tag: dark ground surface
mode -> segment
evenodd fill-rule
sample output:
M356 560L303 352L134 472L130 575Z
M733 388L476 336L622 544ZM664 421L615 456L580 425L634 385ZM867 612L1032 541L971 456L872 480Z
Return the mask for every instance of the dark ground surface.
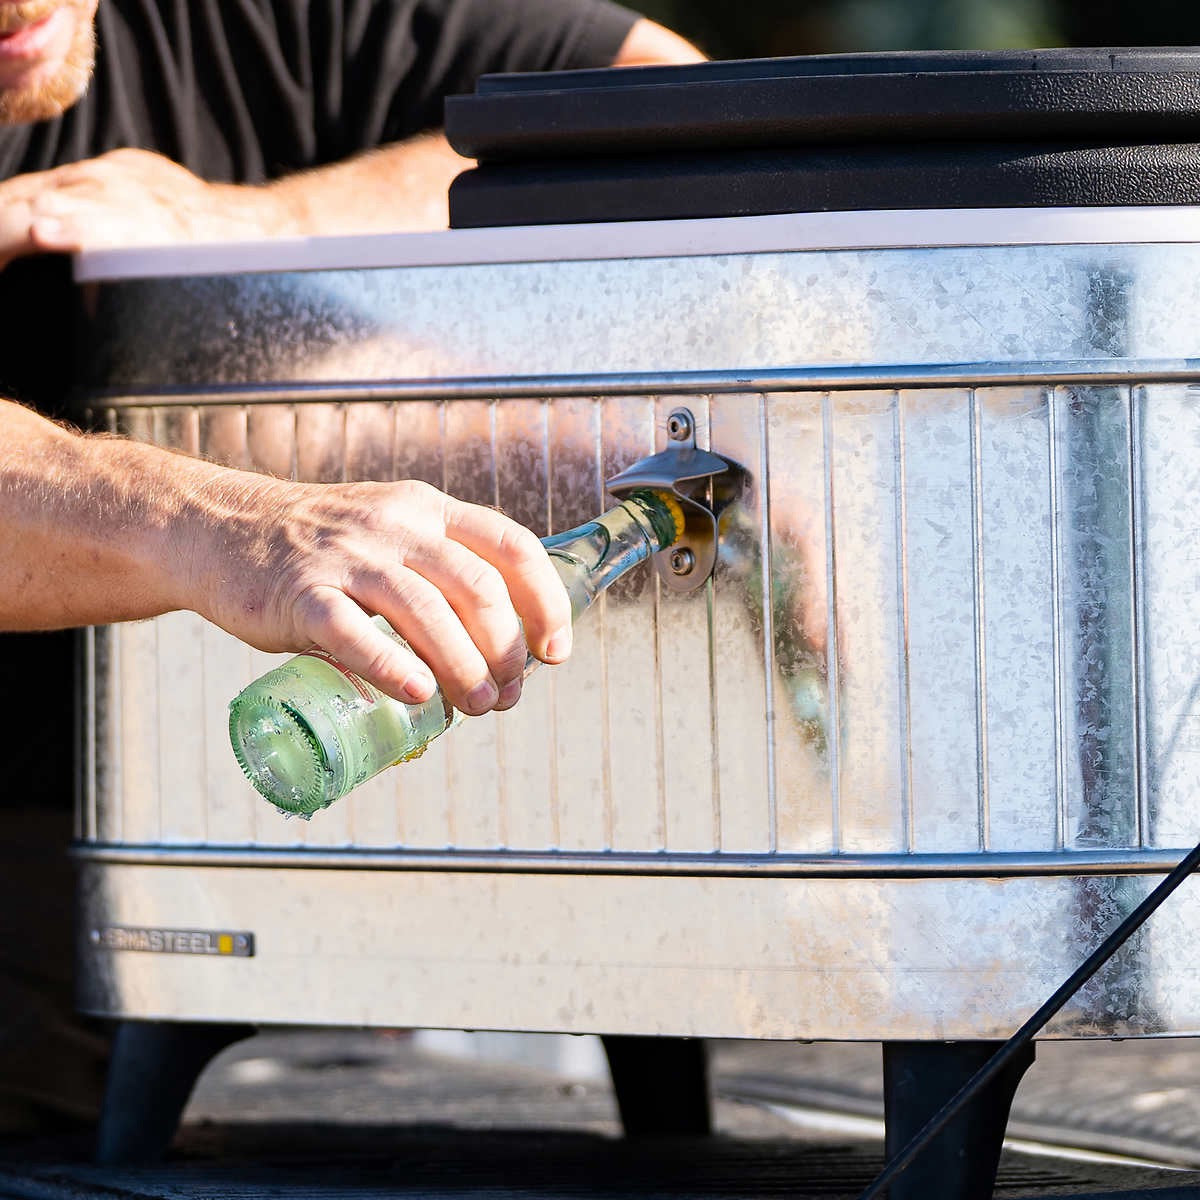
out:
M87 1139L15 1142L0 1153L0 1200L366 1200L477 1196L500 1200L510 1197L822 1197L828 1200L856 1197L882 1164L881 1146L868 1123L842 1122L840 1116L874 1119L880 1112L878 1046L724 1043L714 1046L717 1137L641 1145L620 1140L613 1097L605 1083L571 1083L550 1072L509 1064L431 1056L403 1033L298 1031L260 1035L225 1051L201 1080L170 1158L160 1166L117 1169L91 1166ZM1200 1166L1200 1043L1189 1041L1044 1044L1019 1093L1011 1133L1043 1143L1091 1147ZM996 1196L1005 1198L1055 1196L1200 1200L1200 1174L1075 1161L1008 1151Z

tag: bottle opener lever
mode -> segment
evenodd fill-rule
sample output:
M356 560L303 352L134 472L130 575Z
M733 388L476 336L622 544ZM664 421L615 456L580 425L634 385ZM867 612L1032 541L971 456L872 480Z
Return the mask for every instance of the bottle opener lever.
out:
M677 593L689 593L703 586L712 575L717 559L720 513L737 494L745 470L733 460L696 446L695 419L688 408L675 408L666 419L669 447L630 466L606 482L607 491L619 499L638 489L656 489L669 492L678 499L685 518L684 534L670 547L654 556L656 569L666 586Z

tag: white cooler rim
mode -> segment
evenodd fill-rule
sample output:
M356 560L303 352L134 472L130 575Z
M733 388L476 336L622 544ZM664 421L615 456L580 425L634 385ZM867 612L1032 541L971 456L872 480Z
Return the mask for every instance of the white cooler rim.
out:
M1133 206L894 210L806 213L694 219L499 227L428 232L329 236L96 250L74 256L74 277L77 282L284 272L687 257L815 251L1052 245L1200 243L1200 206Z

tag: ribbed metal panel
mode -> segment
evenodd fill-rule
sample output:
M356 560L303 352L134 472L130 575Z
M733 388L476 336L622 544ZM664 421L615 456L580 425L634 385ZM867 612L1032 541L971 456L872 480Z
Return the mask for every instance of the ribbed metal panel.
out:
M162 844L765 855L1025 853L1174 846L1189 836L1200 739L1193 731L1198 656L1187 649L1200 612L1187 581L1194 525L1178 501L1200 489L1199 393L1183 386L1030 386L537 399L363 400L218 406L111 407L106 424L134 437L308 480L423 478L467 499L500 506L541 534L571 527L603 506L603 478L664 444L666 412L684 402L696 413L701 438L749 467L746 492L726 516L720 561L711 585L681 599L646 570L618 585L580 629L570 664L536 674L515 712L466 723L417 762L384 775L309 824L277 818L243 783L224 741L226 702L270 662L187 612L91 634L88 675L91 751L81 816L86 841Z

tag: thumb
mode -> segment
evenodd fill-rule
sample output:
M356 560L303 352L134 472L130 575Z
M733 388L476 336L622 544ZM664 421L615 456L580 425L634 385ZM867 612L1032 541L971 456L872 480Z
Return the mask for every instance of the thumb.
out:
M37 217L30 228L30 253L38 250L69 253L84 249L83 240L74 226L65 222L60 217Z
M7 266L13 260L36 252L38 248L34 242L28 204L19 203L8 209L0 208L0 270Z

